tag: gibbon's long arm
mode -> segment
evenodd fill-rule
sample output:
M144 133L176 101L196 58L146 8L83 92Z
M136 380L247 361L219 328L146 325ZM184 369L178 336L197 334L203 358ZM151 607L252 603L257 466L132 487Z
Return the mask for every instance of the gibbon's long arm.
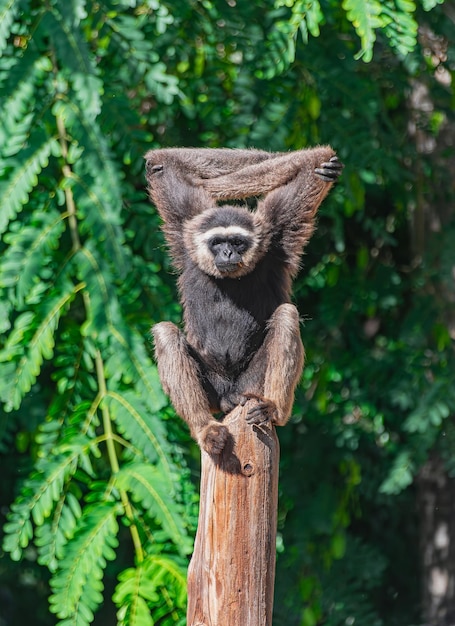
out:
M259 201L256 214L262 232L272 234L272 245L280 248L289 266L291 277L297 273L300 259L304 247L313 233L316 213L320 205L341 173L343 166L330 146L321 146L314 148L287 153L274 153L272 158L248 165L230 174L204 180L199 183L212 197L220 200L227 199L237 199L265 194L265 198Z
M193 183L230 174L250 165L274 158L277 154L255 149L237 149L221 148L217 149L205 148L166 148L148 151L145 156L148 167L155 165L172 165L180 170L184 176L190 179Z
M147 173L151 172L153 168L162 166L163 170L172 169L179 172L186 182L193 186L201 187L217 200L238 199L265 194L287 183L302 170L320 165L323 161L317 158L325 154L328 160L334 153L330 147L320 147L285 153L274 153L253 149L168 148L153 150L146 153Z
M315 170L325 162L329 162L331 157L335 156L334 151L328 146L301 150L287 153L271 153L269 159L265 159L260 162L249 162L232 173L200 181L196 184L201 185L212 197L218 200L229 199L238 199L267 194L273 190L286 184L299 175L299 186L307 177L310 181L314 178Z
M181 269L185 256L183 236L183 225L185 221L214 206L214 201L202 187L195 186L177 161L173 159L166 161L149 159L146 165L146 173L149 194L163 221L162 228L169 246L172 259L176 268Z
M188 148L166 148L150 151L145 155L146 163L146 176L150 196L164 222L163 229L170 248L171 255L177 268L180 268L184 258L183 223L209 208L216 206L214 199L204 187L204 182L212 177L221 177L234 173L249 164L259 163L272 158L273 154L260 150Z
M282 246L294 273L298 270L298 260L305 244L313 232L315 212L341 172L342 166L329 146L325 146L286 153L269 153L257 150L173 148L149 151L146 155L146 169L150 195L164 222L164 229L176 266L180 267L183 260L183 222L214 206L214 200L237 199L266 194L266 199L258 203L257 216L266 231L280 232L281 242L275 236L275 243Z
M291 277L299 271L299 264L303 249L314 231L316 213L320 205L341 173L343 166L330 147L320 148L295 153L295 161L300 168L295 176L286 183L270 192L265 198L258 203L256 214L259 221L270 228L273 234L272 245L279 247L287 262Z

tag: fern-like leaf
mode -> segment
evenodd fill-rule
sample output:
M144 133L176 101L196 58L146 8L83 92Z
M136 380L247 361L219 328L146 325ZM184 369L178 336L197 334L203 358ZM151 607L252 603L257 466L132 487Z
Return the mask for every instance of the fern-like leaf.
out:
M127 569L122 572L119 577L119 583L114 594L113 600L119 608L118 615L118 626L154 626L154 621L152 618L150 610L147 604L147 600L154 602L159 601L159 596L154 585L150 583L146 575L145 569L143 564L135 568Z
M131 492L134 501L140 503L150 516L155 518L168 536L175 544L181 553L186 554L191 551L192 543L182 522L182 512L178 504L172 500L174 490L168 475L159 468L150 464L133 463L124 467L115 477L117 488Z
M14 329L10 334L4 348L0 353L0 398L3 402L7 411L19 408L24 395L29 392L40 372L44 359L52 359L55 340L54 336L61 316L73 298L77 289L69 282L60 286L60 290L52 294L33 312L27 312L21 315L16 321ZM27 342L23 337L27 335Z
M271 31L268 36L266 43L266 50L260 68L256 71L256 75L260 78L270 79L282 73L295 59L295 38L292 33L292 26L286 22L279 22Z
M422 5L424 10L426 11L430 11L434 8L439 4L443 4L445 0L422 0Z
M377 0L343 0L342 5L347 15L348 20L351 22L361 41L361 49L356 58L363 58L365 62L371 61L373 54L373 48L376 37L376 29L381 27L382 23L380 18L381 10L381 3Z
M20 62L16 62L7 75L0 88L6 95L1 102L0 131L0 154L3 160L2 167L8 168L12 157L21 152L27 144L36 120L36 92L38 84L43 81L46 75L52 68L50 60L47 56L40 56L36 50L32 49L29 53L22 58Z
M167 402L160 383L156 367L152 362L146 351L143 337L125 327L121 328L117 327L111 328L111 339L112 353L106 362L106 372L110 379L115 380L122 379L124 383L129 384L134 383L142 397L150 412L157 412L165 406Z
M90 624L93 618L93 612L102 601L102 592L103 586L102 579L107 560L115 559L115 549L118 545L118 529L117 517L121 512L121 506L115 502L105 502L101 501L86 508L80 521L80 525L74 536L67 544L64 558L60 561L58 570L51 580L51 586L53 593L50 599L51 611L63 620L62 624L84 626Z
M22 554L22 550L28 545L33 536L33 528L32 521L40 527L53 511L54 505L60 498L66 482L70 476L74 475L77 468L80 455L84 453L84 446L79 444L66 454L51 460L43 459L37 464L35 472L26 480L20 494L12 505L4 528L5 534L3 549L11 554L12 560L19 560Z
M83 331L84 335L96 334L100 341L107 341L110 329L123 324L118 297L115 287L115 279L107 262L100 254L93 243L89 242L74 257L79 279L85 283L90 300L90 308L88 312L89 316L84 325Z
M17 156L12 164L12 169L6 181L0 181L0 234L4 233L10 221L21 211L28 201L30 192L38 185L38 175L47 165L52 152L58 153L59 149L58 144L54 138L41 137L41 141L36 137L30 140L31 148L25 149Z
M101 101L100 96L103 89L101 80L98 76L99 72L94 61L94 57L90 55L87 42L83 36L83 31L78 27L81 19L86 15L85 2L78 1L69 3L64 0L59 0L43 15L43 25L47 30L54 50L63 67L67 68L76 93L86 117L94 120L101 110Z
M391 2L384 2L382 5L382 12L381 16L383 24L384 33L388 38L392 47L395 48L400 55L404 56L413 50L417 43L417 37L418 25L414 17L416 6L415 2L408 0L401 0L397 3Z
M49 208L46 212L38 211L34 214L29 224L24 225L21 229L5 234L4 240L8 247L0 260L0 288L11 288L10 297L14 295L14 304L21 310L26 299L30 294L33 286L38 282L58 245L59 239L65 228L64 217L58 212Z
M119 575L119 583L114 594L113 599L119 608L118 614L119 626L152 626L159 621L163 626L169 624L184 623L183 611L186 600L186 568L185 563L175 557L161 554L154 554L148 556L138 567L125 570Z
M143 459L151 463L155 463L159 460L164 468L171 473L170 462L170 447L167 441L164 425L158 416L150 412L140 397L134 391L126 391L121 394L110 390L105 400L108 404L111 414L117 425L118 430L143 454Z
M78 521L81 516L81 507L76 497L71 493L63 493L57 503L50 520L37 528L35 543L38 549L38 562L43 565L47 566L51 572L57 571L58 560L63 558L65 545L74 534Z
M413 460L411 451L406 449L399 453L395 460L387 478L380 484L379 492L384 494L391 495L397 494L410 485L413 481L413 476L415 469L415 464Z
M19 9L19 3L15 0L3 0L0 4L0 54L6 47L8 38L10 34L12 24L13 24Z

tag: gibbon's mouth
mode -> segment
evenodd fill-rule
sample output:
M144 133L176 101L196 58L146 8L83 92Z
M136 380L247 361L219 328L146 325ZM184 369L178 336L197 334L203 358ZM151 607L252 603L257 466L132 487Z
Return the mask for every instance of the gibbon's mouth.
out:
M239 263L218 263L216 266L218 271L223 274L228 274L236 271L242 268L244 264L241 262L237 262Z

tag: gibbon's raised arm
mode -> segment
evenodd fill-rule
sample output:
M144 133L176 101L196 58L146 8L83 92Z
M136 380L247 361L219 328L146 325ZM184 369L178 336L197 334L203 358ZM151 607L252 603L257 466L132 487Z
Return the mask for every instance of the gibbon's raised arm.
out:
M177 269L181 269L185 255L183 237L184 223L205 210L214 207L214 201L202 187L197 187L191 182L191 178L187 177L178 163L172 160L164 163L156 164L150 159L146 166L146 174L149 194L159 213L164 222L162 228L170 249L171 256Z
M305 176L312 179L316 168L325 161L329 160L335 153L329 146L301 150L288 153L272 153L270 158L257 163L251 162L229 174L200 181L200 185L214 198L219 200L228 199L238 199L267 194L271 191L286 184L299 174L302 183Z
M209 208L215 206L214 198L205 190L202 181L212 177L222 176L237 171L247 164L258 163L273 157L271 153L257 150L189 148L166 148L148 151L145 156L146 162L146 174L149 194L164 222L163 230L171 250L171 254L177 268L181 267L183 248L183 223Z
M166 148L148 151L145 157L148 166L153 165L173 165L195 182L201 179L210 179L233 173L247 166L274 158L277 154L255 149L238 149L220 148L216 149L206 148Z
M146 155L146 169L149 193L164 222L164 229L176 267L180 267L183 260L183 222L214 206L214 200L233 199L269 194L263 202L259 202L257 212L258 219L265 222L265 229L280 233L280 242L275 235L275 245L282 246L294 273L298 270L298 259L314 228L314 217L317 209L343 168L331 148L326 146L286 153L270 153L254 150L206 149L173 148L149 151Z
M279 246L286 258L291 276L295 275L299 269L299 263L303 249L314 231L316 211L341 173L343 166L329 146L295 153L296 162L300 167L298 173L287 183L273 190L262 200L258 204L256 215L261 222L269 227L274 234L271 245ZM283 170L286 170L287 165L283 165Z

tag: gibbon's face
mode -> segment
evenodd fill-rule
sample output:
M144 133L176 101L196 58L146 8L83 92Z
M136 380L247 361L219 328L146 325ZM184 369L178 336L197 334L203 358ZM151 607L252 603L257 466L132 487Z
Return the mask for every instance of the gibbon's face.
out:
M232 226L226 227L216 227L206 232L203 238L206 246L213 257L213 262L217 270L223 275L227 276L235 274L245 266L244 258L252 246L253 242L252 234L241 227Z
M198 216L190 222L185 235L185 242L192 258L204 273L219 278L238 278L252 271L260 256L260 237L257 233L252 215L248 211L230 207L219 207Z

